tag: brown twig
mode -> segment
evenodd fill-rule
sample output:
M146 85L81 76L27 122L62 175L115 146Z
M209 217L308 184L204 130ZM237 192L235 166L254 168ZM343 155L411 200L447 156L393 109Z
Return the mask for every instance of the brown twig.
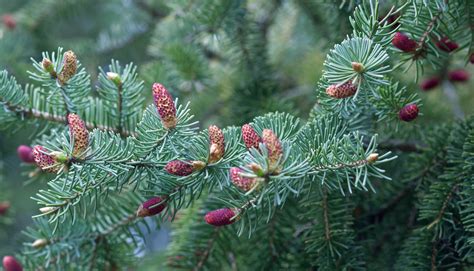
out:
M210 254L210 252L217 237L219 233L219 228L216 227L214 230L213 234L209 240L207 245L206 249L202 255L202 256L197 265L193 270L196 271L201 270L208 258Z

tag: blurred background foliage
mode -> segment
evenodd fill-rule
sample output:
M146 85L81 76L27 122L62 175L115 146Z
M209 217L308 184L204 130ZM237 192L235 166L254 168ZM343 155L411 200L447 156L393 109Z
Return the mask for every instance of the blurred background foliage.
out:
M215 5L214 1L114 0L103 1L89 0L0 0L0 69L6 69L17 78L20 84L28 83L28 70L32 69L30 57L40 60L42 51L55 51L58 46L73 50L95 81L99 66L106 69L112 58L127 63L132 62L139 66L139 74L148 90L153 82L161 82L180 99L192 101L192 112L204 127L210 123L221 125L241 125L253 117L269 111L287 111L307 119L310 110L317 101L313 92L320 77L325 56L334 43L340 43L351 31L348 16L353 9L353 1L274 0L227 1L229 6ZM25 185L26 176L22 175L22 166L16 154L16 147L21 144L30 144L31 131L24 130L11 134L0 134L0 160L3 160L0 188L0 202L8 200L11 204L7 216L0 217L0 256L15 250L20 244L20 231L31 223L31 215L37 213L37 205L28 198L45 185L39 181ZM415 129L422 129L427 123L449 121L453 117L451 104L447 103L441 87L423 93L414 79L414 71L398 72L398 78L414 92L419 92L424 104L421 117ZM467 83L455 85L461 108L467 114L474 112L473 80ZM450 67L468 69L472 75L473 65L466 66L465 56L453 57ZM144 262L152 271L156 258L152 257ZM156 239L165 244L168 236ZM231 5L241 5L243 9L234 9ZM147 94L147 103L151 103L151 95Z

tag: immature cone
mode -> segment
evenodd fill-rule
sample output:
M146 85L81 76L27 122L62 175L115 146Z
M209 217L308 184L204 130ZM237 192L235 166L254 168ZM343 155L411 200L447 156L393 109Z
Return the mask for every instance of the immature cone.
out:
M455 82L464 82L468 81L470 76L468 72L467 71L462 69L457 69L459 70L456 70L449 72L448 77L450 81Z
M112 72L107 72L107 74L106 74L108 79L112 81L116 86L121 86L122 84L122 82L119 74Z
M156 107L160 116L163 126L167 129L171 129L175 127L177 123L176 112L176 108L172 97L165 87L158 83L154 83L152 89L154 101Z
M52 173L56 173L58 172L60 167L56 160L55 156L53 156L50 152L48 155L48 151L43 147L38 145L33 148L33 155L36 163L38 167L42 169L44 171Z
M55 71L53 63L47 58L43 58L42 63L42 65L45 71L46 71L53 77L57 77L57 75Z
M23 269L21 264L12 256L4 256L3 261L3 265L4 271L22 271Z
M340 85L335 84L331 85L326 89L326 93L330 96L334 98L340 99L349 97L354 95L357 91L357 85L352 84L352 83L353 82L349 81L345 83Z
M352 62L351 65L354 71L359 72L357 73L362 73L365 69L365 68L362 63L356 62Z
M48 244L48 240L44 239L38 239L36 240L32 243L32 247L35 248L41 248L47 245Z
M175 160L168 162L164 169L170 174L180 176L187 176L194 172L194 167L192 163L178 160Z
M392 44L397 48L404 52L412 52L416 50L417 46L417 42L411 39L406 35L400 32L397 32L394 36L392 40Z
M244 124L241 129L242 133L242 137L246 147L247 147L248 149L253 148L259 149L259 143L263 142L262 141L262 140L255 130L254 131L253 127L248 124Z
M368 159L366 159L368 163L372 163L371 164L376 162L377 161L379 156L378 153L372 153L366 158Z
M4 202L0 202L0 215L2 215L6 214L6 213L10 207L10 205L11 207L10 202L6 201Z
M248 191L252 189L254 186L256 182L255 178L250 178L244 177L240 175L243 171L243 170L237 167L232 167L230 170L230 176L233 184L244 191Z
M208 129L210 145L210 150L209 163L214 163L221 159L224 155L225 151L225 148L224 135L221 129L214 125L210 125Z
M473 52L470 56L470 63L473 64L474 64L474 54Z
M236 215L236 214L233 209L227 208L221 208L223 209L219 209L212 211L208 212L205 216L205 222L216 227L228 225L234 223L237 219L238 218L232 219L230 219Z
M72 113L68 115L68 121L69 127L70 137L73 142L73 156L78 157L84 154L89 144L89 133L86 127L85 122L76 114Z
M255 163L251 163L248 165L248 169L249 168L258 176L262 177L266 174L265 173L262 167L259 165Z
M40 212L44 214L51 213L52 213L59 209L58 207L46 206L48 207L43 207L39 208Z
M33 153L33 149L29 146L24 145L20 145L17 149L17 153L19 157L23 162L28 163L35 163L35 161Z
M10 29L8 30L13 30L16 26L16 19L10 14L6 14L2 16L2 21L6 28Z
M274 168L277 164L279 160L283 153L282 146L280 141L277 136L273 133L273 131L268 129L264 129L262 138L265 145L268 151L268 157L271 169L272 168Z
M440 49L448 53L453 51L457 49L459 46L456 42L452 41L447 37L444 37L436 43L436 46Z
M408 122L413 120L417 118L419 111L419 110L416 104L411 104L404 106L399 112L399 118L404 121Z
M428 78L426 79L421 82L420 87L422 90L427 91L432 89L436 87L440 84L440 79L438 76L434 76L430 78Z
M67 83L76 73L77 67L77 58L74 52L70 50L66 52L65 52L63 56L63 66L61 71L59 74L58 78L61 85L63 85Z
M137 216L140 217L152 216L160 213L165 209L167 205L163 201L164 199L160 197L154 197L142 203L139 207L137 211Z

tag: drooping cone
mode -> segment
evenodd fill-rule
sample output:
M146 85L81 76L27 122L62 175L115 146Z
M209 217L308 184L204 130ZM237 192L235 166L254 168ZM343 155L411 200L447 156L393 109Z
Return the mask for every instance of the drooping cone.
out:
M411 104L404 106L399 112L399 118L404 121L408 122L413 120L417 118L419 111L419 110L416 104Z
M331 85L326 89L326 93L330 96L334 98L340 99L350 97L354 95L357 91L357 85L351 83L353 82L349 81L345 83L340 85L335 84Z
M22 271L23 269L21 264L12 256L4 256L3 261L3 267L5 271Z
M459 46L457 43L451 40L448 37L444 37L436 43L436 45L439 49L449 53L457 49Z
M167 206L163 198L159 197L154 197L142 203L139 207L137 211L137 216L140 217L152 216L161 213L166 207Z
M2 16L2 21L6 28L10 30L12 30L16 28L16 19L10 14L6 14Z
M270 168L274 169L277 165L278 161L282 155L283 151L281 143L277 136L273 133L273 131L268 129L264 129L263 132L263 142L266 146L268 151L268 157L270 164Z
M85 122L76 114L72 113L68 115L68 119L69 129L71 141L73 141L73 157L79 157L84 155L87 148L89 144L89 133L86 127Z
M259 147L259 143L263 142L262 141L262 140L255 130L254 131L253 127L248 124L244 124L241 129L242 133L242 137L244 142L247 149L254 148L258 149Z
M65 52L63 56L63 64L62 69L58 76L59 83L62 85L66 84L76 73L77 69L77 58L74 52L70 50L66 52Z
M397 32L394 36L392 40L392 44L397 48L404 52L411 52L415 51L418 45L417 45L416 41L415 41L411 39L406 35L400 32Z
M42 169L44 171L52 173L57 173L61 167L59 163L57 162L57 158L47 151L44 147L38 145L33 148L33 155L36 163L38 167Z
M6 214L6 213L10 207L10 205L11 207L10 202L6 201L4 202L0 202L0 215L2 215Z
M170 174L180 176L187 176L193 173L194 169L193 165L191 162L187 162L179 160L175 160L168 162L164 169Z
M171 129L175 127L177 123L176 112L176 108L172 97L165 87L158 83L154 83L152 89L154 101L156 107L161 119L163 126L167 129Z
M230 170L230 176L233 184L237 187L244 191L248 191L252 189L256 183L256 182L255 178L249 178L241 176L241 174L243 170L237 167L232 167Z
M469 73L465 70L461 69L457 69L459 70L456 70L449 72L448 77L450 81L455 82L464 82L468 81L470 77Z
M28 163L35 163L35 160L33 154L33 149L29 146L24 145L20 145L17 149L17 153L19 157L23 162Z
M233 209L229 208L221 208L223 209L219 209L212 211L208 212L205 216L205 222L216 227L228 225L234 223L237 219L238 218L232 219L236 214Z
M425 91L431 90L436 87L440 84L440 79L438 76L434 76L429 78L428 78L422 81L420 85L420 88Z
M225 151L225 148L224 135L221 129L214 125L210 125L208 129L210 145L210 148L209 163L214 163L221 159L224 155Z

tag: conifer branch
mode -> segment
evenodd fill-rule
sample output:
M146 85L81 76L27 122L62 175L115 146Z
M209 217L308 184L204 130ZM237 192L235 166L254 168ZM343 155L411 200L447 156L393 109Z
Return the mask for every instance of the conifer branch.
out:
M449 204L449 203L455 194L460 184L456 183L449 192L446 196L440 209L434 221L427 225L427 229L431 229L434 226L440 222Z
M195 266L194 271L198 271L202 269L208 258L213 247L215 241L219 234L220 228L215 228L211 237L208 241L207 246L202 254L202 255L198 262L196 268Z
M62 124L66 124L66 116L56 115L34 109L24 108L19 106L15 106L5 103L5 105L9 111L14 112L18 115L23 118L35 119L44 120L48 121ZM88 130L96 129L96 128L100 130L109 131L119 134L123 137L134 136L135 134L134 132L126 131L125 130L119 131L119 129L113 127L102 125L97 125L93 123L85 121L85 123Z
M325 238L328 242L331 238L331 231L329 221L328 211L329 213L328 206L328 198L328 194L326 188L323 188L322 206L323 212Z

